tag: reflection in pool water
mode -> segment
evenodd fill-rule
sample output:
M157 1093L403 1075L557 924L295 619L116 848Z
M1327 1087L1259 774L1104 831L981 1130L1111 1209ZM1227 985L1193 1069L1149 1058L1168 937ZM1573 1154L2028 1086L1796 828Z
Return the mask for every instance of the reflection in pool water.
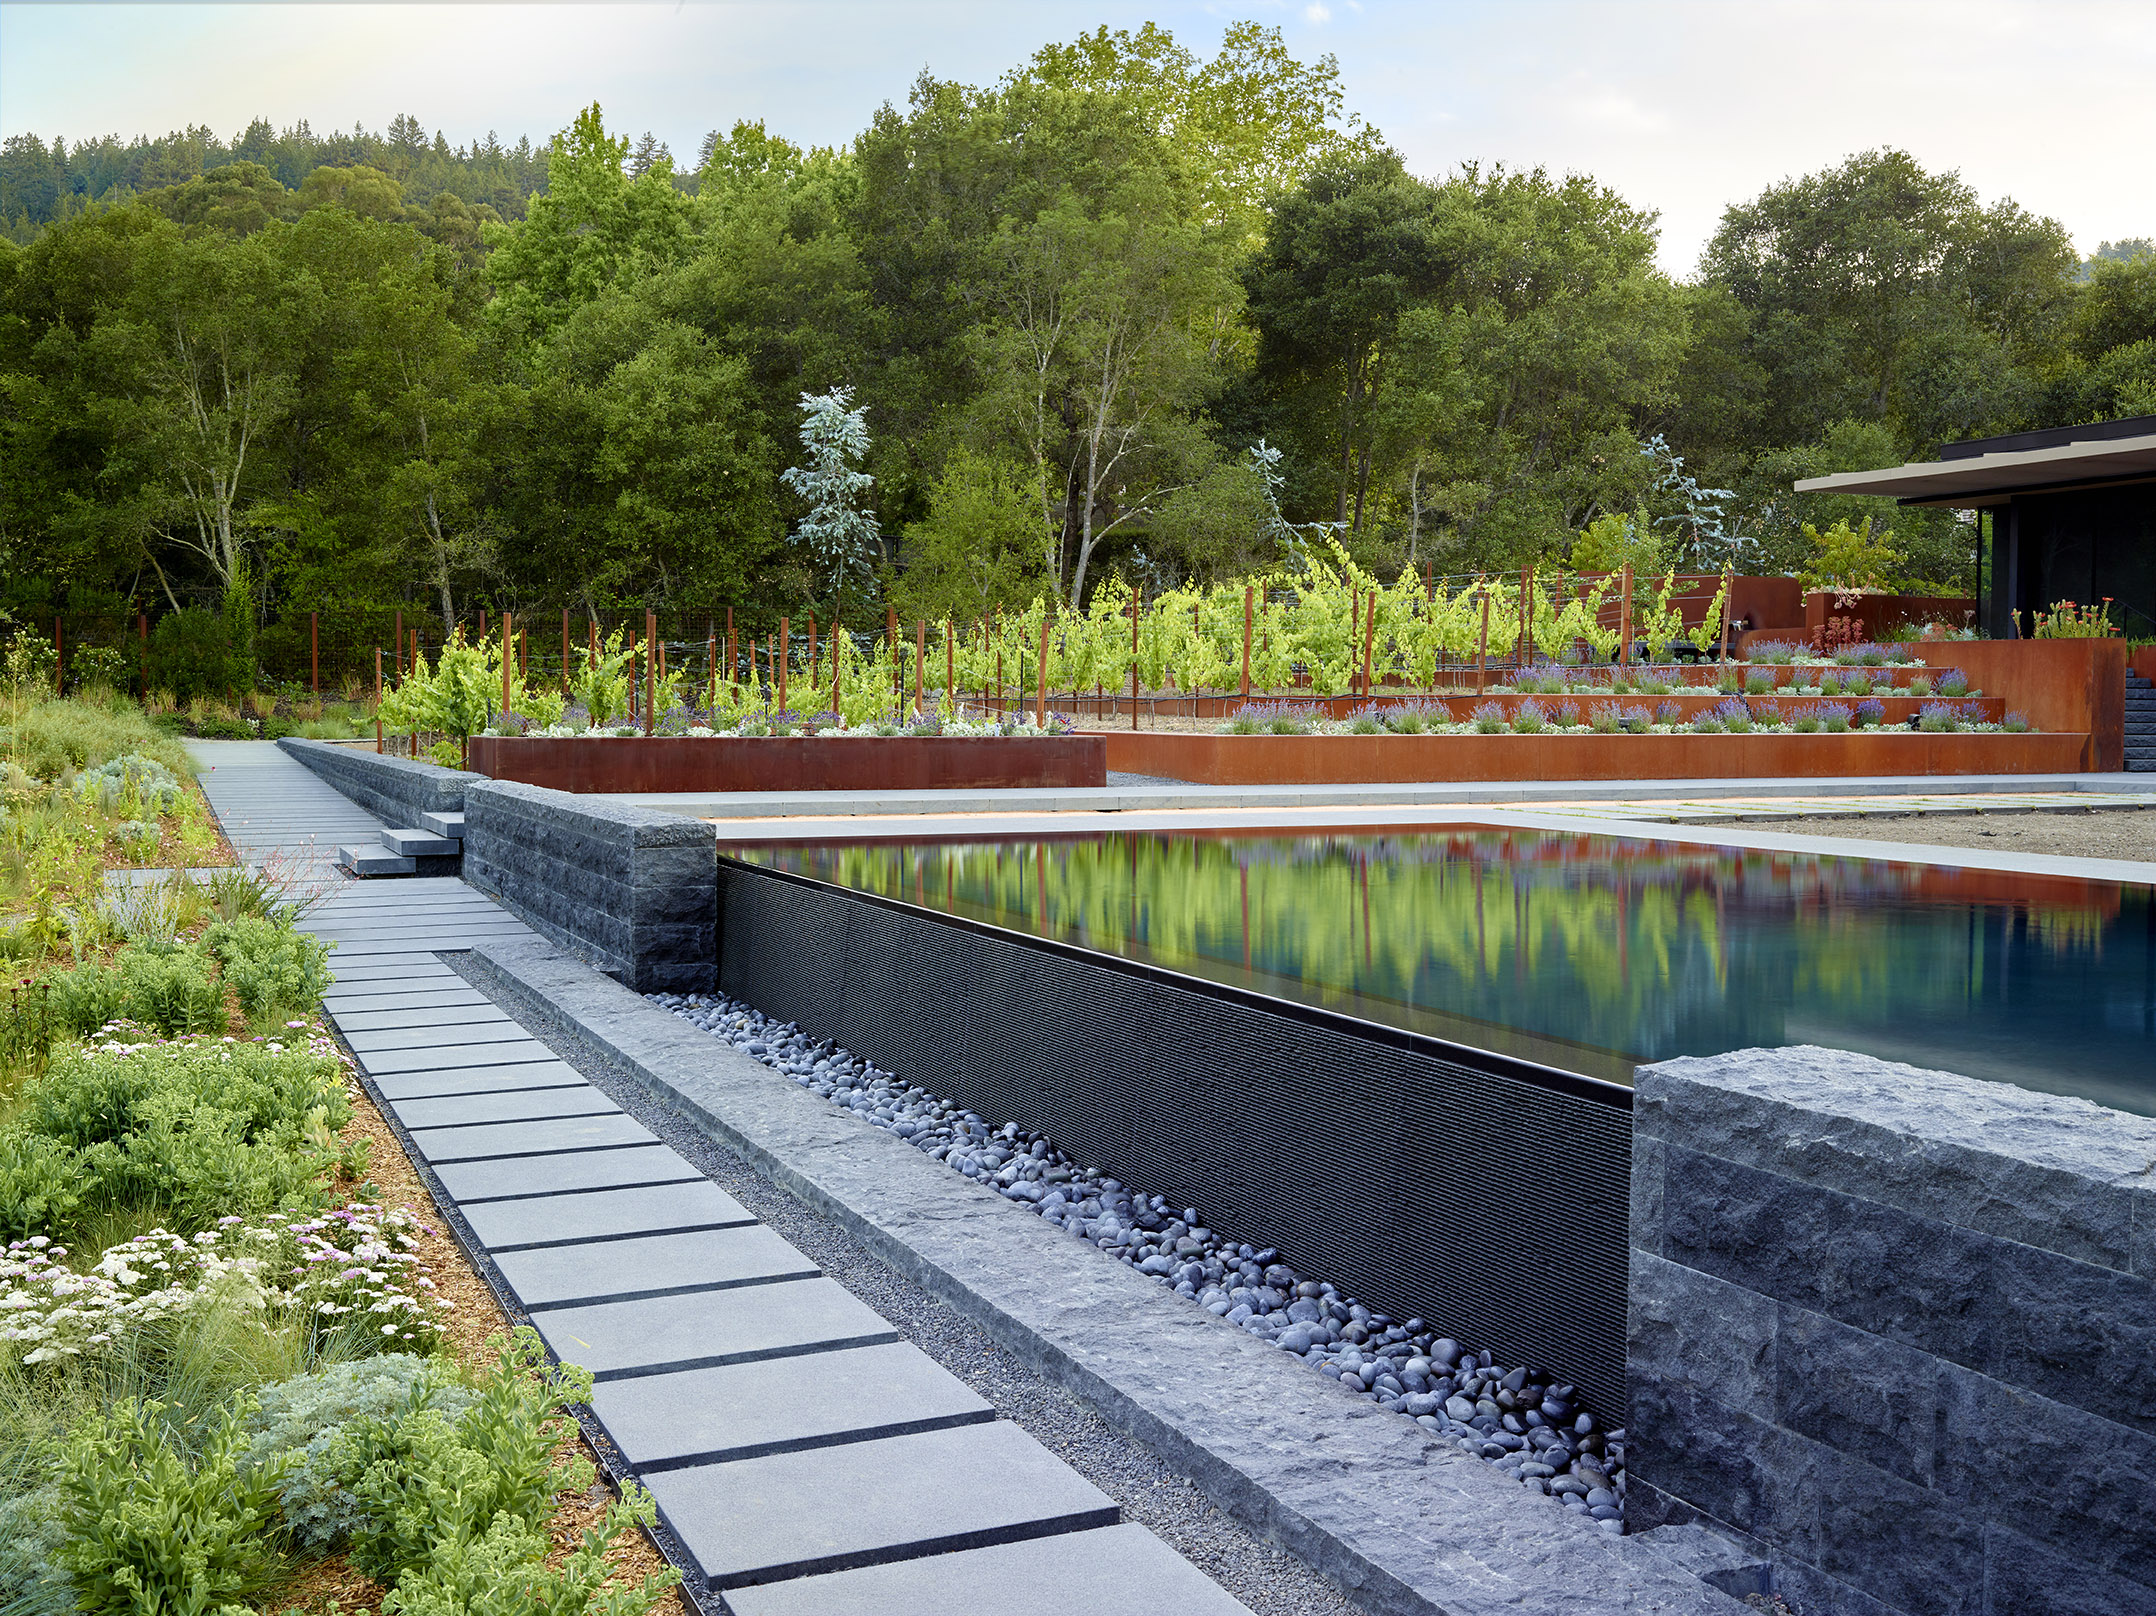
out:
M2156 912L2149 887L1564 833L1465 829L1450 832L1333 836L1121 834L1046 840L742 846L724 852L847 887L1621 1082L1638 1062L1754 1046L1820 1043L2156 1113Z

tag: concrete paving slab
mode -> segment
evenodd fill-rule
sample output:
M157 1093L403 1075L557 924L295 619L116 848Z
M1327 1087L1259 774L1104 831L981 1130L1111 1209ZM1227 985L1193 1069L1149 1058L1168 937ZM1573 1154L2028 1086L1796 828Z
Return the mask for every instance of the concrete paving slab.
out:
M734 1616L945 1616L957 1612L987 1612L1012 1604L1014 1590L1036 1591L1041 1605L1113 1616L1233 1616L1246 1608L1140 1525L1124 1524L742 1589L727 1596Z
M361 1066L371 1075L471 1067L512 1065L554 1059L554 1051L536 1040L526 1039L512 1042L383 1051L355 1050Z
M493 1023L515 1024L507 1014L487 1003L443 1003L437 1002L397 1005L393 1003L377 1009L357 1009L344 1004L324 1006L335 1016L338 1027L347 1034L432 1027L477 1025Z
M546 1154L655 1142L655 1136L632 1118L617 1112L609 1115L508 1123L480 1127L414 1130L409 1137L430 1164Z
M698 1293L685 1297L548 1310L533 1321L557 1355L612 1379L627 1372L700 1367L900 1340L888 1322L828 1277L751 1288Z
M372 1030L346 1030L340 1018L338 1025L355 1053L378 1053L405 1050L428 1050L453 1049L530 1040L529 1032L507 1017L497 1015L489 1019L434 1026L388 1028Z
M509 1092L550 1088L586 1086L586 1079L567 1064L557 1060L471 1070L459 1068L377 1077L374 1083L385 1099L396 1100L436 1096Z
M684 1458L716 1463L949 1424L981 1422L995 1418L991 1405L910 1343L889 1344L606 1382L595 1388L592 1406L614 1441L635 1466L677 1466Z
M1108 1526L1119 1522L1119 1506L1012 1423L1000 1422L652 1474L645 1478L665 1517L715 1589L725 1590L994 1543L999 1537Z
M663 1143L617 1149L573 1152L434 1165L438 1180L469 1218L479 1204L546 1200L556 1195L602 1188L653 1186L702 1180L702 1175L681 1156Z
M392 1108L409 1129L430 1129L583 1116L619 1114L619 1107L588 1083L580 1088L567 1086L482 1095L416 1097L392 1102Z
M401 981L352 983L349 991L333 991L324 998L324 1007L338 1017L386 1012L401 1013L429 1009L455 1010L485 1008L490 1001L464 987L405 986ZM444 976L445 983L457 981L453 976Z
M496 1254L497 1267L528 1309L746 1287L817 1278L822 1270L780 1236L758 1223L729 1229L608 1240Z
M481 1242L496 1254L517 1249L636 1234L652 1234L750 1224L755 1218L737 1201L708 1179L676 1184L565 1194L469 1206L464 1213Z

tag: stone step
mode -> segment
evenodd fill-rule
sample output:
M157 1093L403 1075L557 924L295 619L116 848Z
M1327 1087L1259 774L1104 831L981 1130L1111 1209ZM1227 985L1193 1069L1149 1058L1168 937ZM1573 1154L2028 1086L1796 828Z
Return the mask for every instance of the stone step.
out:
M464 834L465 814L459 812L423 813L418 816L421 827L439 837L460 842Z
M455 857L461 854L461 841L448 838L427 831L385 828L381 834L382 843L391 852L407 858Z
M391 852L385 847L372 847L349 845L337 849L336 864L352 875L362 877L409 876L417 872L417 864L414 858Z

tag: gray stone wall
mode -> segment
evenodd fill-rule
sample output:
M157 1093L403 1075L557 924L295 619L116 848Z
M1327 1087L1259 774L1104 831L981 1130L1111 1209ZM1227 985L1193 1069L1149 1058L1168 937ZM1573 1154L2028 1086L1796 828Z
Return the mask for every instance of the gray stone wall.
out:
M593 798L513 783L477 780L464 792L463 878L496 898L536 929L639 992L711 992L717 983L717 864L714 832L709 824Z
M1824 1049L1798 1048L1667 1062L1638 1073L1632 1201L1628 1529L1694 1521L1739 1533L1773 1562L1775 1584L1808 1616L2113 1616L2156 1609L2156 1121L2058 1097Z
M420 814L461 812L467 787L487 778L476 773L447 769L429 762L377 753L371 750L292 737L279 740L279 746L346 796L384 820L390 828L420 829Z

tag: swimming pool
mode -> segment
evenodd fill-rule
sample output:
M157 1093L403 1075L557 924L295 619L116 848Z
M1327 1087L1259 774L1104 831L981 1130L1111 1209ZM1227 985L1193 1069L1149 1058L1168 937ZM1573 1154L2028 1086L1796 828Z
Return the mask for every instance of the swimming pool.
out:
M878 842L723 847L727 855L867 894L1617 1083L1628 1082L1636 1063L1756 1046L1819 1043L2156 1114L2156 907L2146 886L1587 834L1467 828L1421 834L1111 834L1025 840Z

